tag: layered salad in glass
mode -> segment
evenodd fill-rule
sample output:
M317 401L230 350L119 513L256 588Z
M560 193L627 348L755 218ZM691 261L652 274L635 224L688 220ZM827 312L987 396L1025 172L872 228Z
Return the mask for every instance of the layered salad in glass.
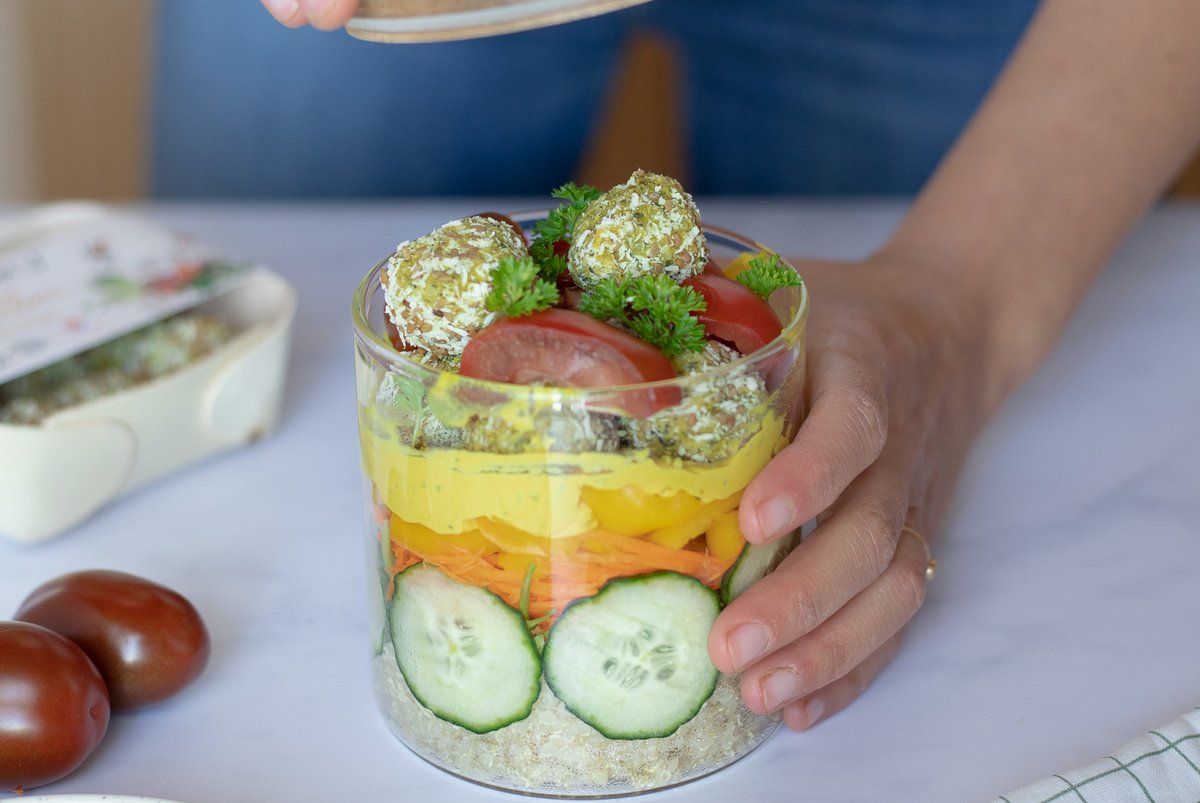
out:
M674 785L710 773L748 753L772 732L779 720L753 714L739 700L736 678L719 674L707 654L708 630L723 607L773 567L793 544L789 539L762 546L746 544L738 525L738 501L750 482L800 424L807 294L799 275L775 253L739 236L704 225L692 197L670 177L639 171L607 192L568 184L552 193L558 206L527 217L488 213L458 219L401 245L365 277L354 298L358 409L368 528L376 694L388 726L417 754L452 773L491 786L538 795L585 796L628 794Z

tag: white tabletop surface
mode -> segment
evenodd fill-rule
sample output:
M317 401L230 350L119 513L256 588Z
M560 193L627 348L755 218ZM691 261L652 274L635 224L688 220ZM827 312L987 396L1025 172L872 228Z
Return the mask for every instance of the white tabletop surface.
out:
M1200 703L1200 259L1200 206L1160 209L1137 229L1094 288L1043 369L1007 403L979 443L961 481L957 502L935 544L940 571L896 659L855 705L808 733L778 732L754 754L714 776L649 798L664 801L983 801L1051 773L1087 763ZM0 616L9 615L35 585L67 571L101 567L141 574L185 593L205 616L213 638L213 657L201 680L177 697L150 710L115 716L101 746L75 774L37 792L142 795L191 802L514 800L451 777L417 759L392 737L375 710L369 683L369 645L349 309L351 291L365 270L399 242L482 206L476 201L417 204L261 205L155 205L146 214L240 255L264 261L295 283L301 300L280 427L267 440L205 461L118 501L74 531L34 547L0 540ZM702 203L706 220L755 237L786 253L849 258L865 254L884 238L903 210L899 204Z

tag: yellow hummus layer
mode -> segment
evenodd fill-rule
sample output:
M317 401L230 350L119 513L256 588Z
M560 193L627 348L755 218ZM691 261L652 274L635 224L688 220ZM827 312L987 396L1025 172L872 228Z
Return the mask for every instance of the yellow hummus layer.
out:
M557 453L497 454L456 449L414 449L368 425L374 409L360 407L360 432L365 473L391 510L401 518L445 534L475 530L477 517L500 519L526 532L554 538L567 537L597 529L596 516L580 495L585 487L611 491L631 485L648 494L670 495L683 491L703 502L724 499L747 486L782 444L783 420L773 411L766 416L758 433L728 461L717 466L686 462L665 463L654 460L647 451L612 453Z

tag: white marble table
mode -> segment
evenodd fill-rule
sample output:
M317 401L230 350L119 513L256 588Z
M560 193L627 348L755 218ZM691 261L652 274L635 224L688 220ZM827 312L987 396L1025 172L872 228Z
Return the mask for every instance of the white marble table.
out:
M940 571L897 659L852 708L808 733L779 732L753 755L715 776L651 798L666 801L870 800L983 801L1047 774L1088 762L1200 703L1200 207L1161 209L1136 231L1095 288L1044 369L1008 403L978 445L937 548ZM301 300L282 424L268 440L203 463L119 501L68 535L32 548L0 540L0 616L9 615L34 585L66 571L100 566L141 574L185 592L206 616L214 641L213 659L202 679L178 698L147 711L115 717L103 745L78 772L40 793L100 793L157 796L190 803L513 799L450 777L420 761L393 739L374 710L369 688L367 619L349 317L349 294L366 268L396 244L481 204L449 201L406 205L150 206L149 215L275 268L296 284ZM898 204L711 203L703 205L708 220L749 234L787 253L853 258L883 239L902 211Z

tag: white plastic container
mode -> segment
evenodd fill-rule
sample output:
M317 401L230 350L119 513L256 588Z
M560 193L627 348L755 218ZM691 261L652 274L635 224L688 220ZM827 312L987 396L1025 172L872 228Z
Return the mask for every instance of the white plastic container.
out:
M276 421L284 380L290 330L296 307L295 291L285 280L270 272L257 268L246 282L191 309L215 314L233 330L231 341L169 375L50 415L36 426L0 424L0 534L18 542L35 543L65 532L111 500L168 473L214 453L252 441L269 432ZM0 226L0 254L104 220L113 211L95 204L61 204L40 209Z

